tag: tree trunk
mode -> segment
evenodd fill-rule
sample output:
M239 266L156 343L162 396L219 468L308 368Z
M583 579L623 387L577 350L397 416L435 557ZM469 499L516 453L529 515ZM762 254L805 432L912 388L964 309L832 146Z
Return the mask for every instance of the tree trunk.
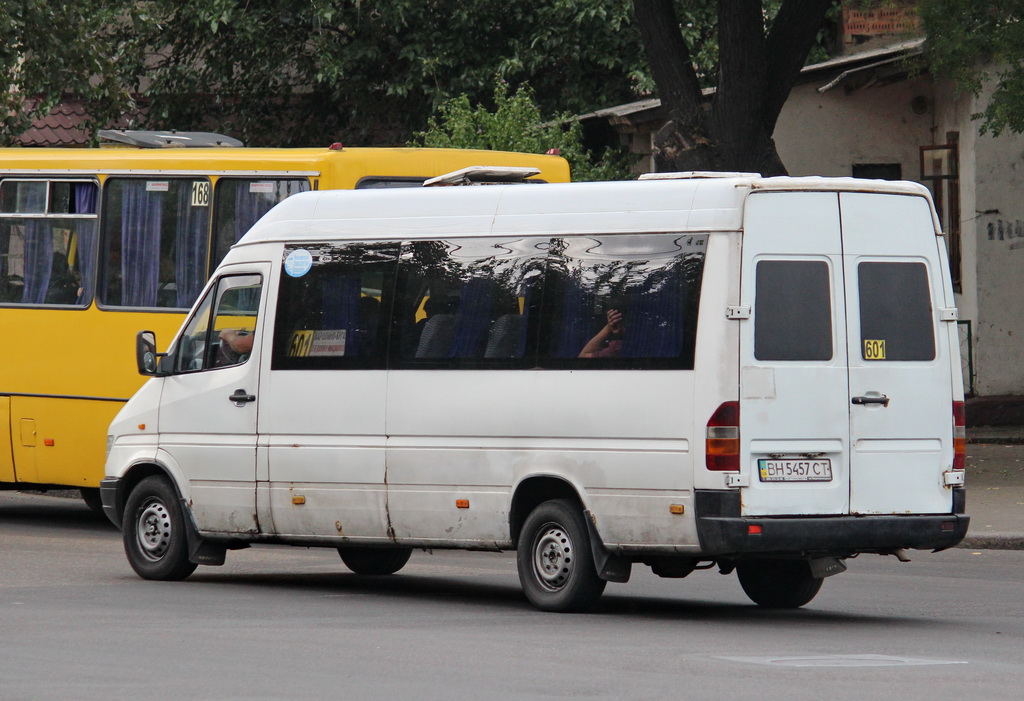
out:
M717 153L709 134L706 113L700 86L688 49L679 30L679 24L672 0L634 0L634 9L648 59L668 120L654 138L654 157L656 170L662 172L717 169Z
M766 38L761 1L749 0L718 0L719 72L718 86L709 110L701 92L689 50L684 43L672 0L634 0L635 15L658 91L669 120L654 139L654 162L657 171L710 170L757 172L767 176L787 174L772 137L780 113L804 63L832 0L785 0Z
M719 165L723 171L757 171L770 140L764 129L765 95L767 85L764 28L761 3L750 0L727 1L718 5L719 78L712 108L712 133L720 154Z

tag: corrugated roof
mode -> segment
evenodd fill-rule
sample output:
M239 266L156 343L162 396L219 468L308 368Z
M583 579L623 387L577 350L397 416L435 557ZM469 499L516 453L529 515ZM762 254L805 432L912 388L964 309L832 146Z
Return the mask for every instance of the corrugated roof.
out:
M821 74L849 67L846 71L841 72L837 78L818 91L823 92L864 70L877 68L884 65L896 64L903 59L920 54L923 49L924 38L915 38L875 49L834 58L820 63L804 66L796 83L804 83L819 79ZM584 120L599 118L608 120L614 123L627 120L643 121L647 119L657 119L662 116L660 112L661 102L660 98L649 98L644 100L618 105L581 115L577 119ZM702 90L703 97L709 97L715 93L714 87Z

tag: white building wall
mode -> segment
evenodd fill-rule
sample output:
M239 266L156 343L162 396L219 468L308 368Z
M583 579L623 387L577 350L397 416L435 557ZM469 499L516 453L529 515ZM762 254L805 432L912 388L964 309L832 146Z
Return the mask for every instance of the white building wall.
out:
M774 135L779 154L791 175L851 176L853 164L884 163L901 163L903 179L915 180L919 175L919 146L930 143L933 120L933 88L930 80L901 81L884 87L858 89L848 94L842 85L818 94L822 81L794 87L780 116ZM915 97L925 97L927 107L923 114L916 114L911 106Z
M792 175L850 176L855 163L901 163L903 179L920 180L920 146L946 143L948 131L959 132L961 260L961 291L956 295L960 319L972 322L975 392L980 395L1024 394L1024 311L1013 303L1015 289L1024 281L1024 136L978 136L978 124L969 117L984 104L985 96L978 100L958 93L948 81L936 82L927 75L878 88L866 87L847 93L841 85L820 95L817 83L795 87L780 117L775 137L780 156ZM919 111L923 103L928 106L920 115L913 110L914 98ZM964 329L965 379L967 343Z
M957 124L963 143L968 136L970 141L961 145L962 227L965 253L963 318L965 311L973 319L976 389L979 395L1024 395L1024 308L1018 301L1024 283L1024 136L1006 133L997 137L978 134L978 122L970 121L970 114L980 112L988 102L990 89L975 100L965 96L950 101L949 122ZM972 266L966 266L969 248Z

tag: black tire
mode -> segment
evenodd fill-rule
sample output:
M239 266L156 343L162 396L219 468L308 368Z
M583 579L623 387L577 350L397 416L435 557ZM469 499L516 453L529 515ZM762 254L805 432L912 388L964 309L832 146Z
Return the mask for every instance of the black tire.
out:
M176 491L166 477L152 476L142 480L132 491L128 498L122 520L123 544L130 565L139 576L145 579L171 581L184 579L196 569L197 565L189 560L184 518Z
M765 608L786 609L798 608L808 603L816 596L822 585L823 580L812 575L808 561L802 560L762 560L738 563L736 568L737 576L744 591L753 602Z
M343 562L352 572L362 575L388 575L396 573L406 565L412 553L412 548L390 547L383 548L367 547L339 547L338 552Z
M581 510L575 502L563 498L540 503L527 517L520 535L517 553L517 566L521 585L529 601L540 610L558 612L582 612L594 609L604 590L607 582L597 576L588 530Z
M84 502L94 514L101 516L106 520L105 514L103 510L99 488L80 488L80 493Z

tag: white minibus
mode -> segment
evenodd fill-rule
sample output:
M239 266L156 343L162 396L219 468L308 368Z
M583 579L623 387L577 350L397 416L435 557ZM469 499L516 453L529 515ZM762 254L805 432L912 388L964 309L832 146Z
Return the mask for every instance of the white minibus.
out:
M290 197L265 215L226 255L166 353L158 353L154 333L141 331L136 341L139 371L151 377L111 424L101 502L121 531L130 565L145 579L186 578L199 564L222 565L226 551L264 542L333 547L353 572L388 575L402 569L415 549L514 550L526 598L545 611L593 609L608 582L626 582L634 564L675 579L709 568L737 575L746 594L762 607L789 608L805 605L848 558L870 552L906 560L904 549L949 549L966 536L964 407L954 301L943 240L927 189L908 182L665 173L631 182L307 192Z

